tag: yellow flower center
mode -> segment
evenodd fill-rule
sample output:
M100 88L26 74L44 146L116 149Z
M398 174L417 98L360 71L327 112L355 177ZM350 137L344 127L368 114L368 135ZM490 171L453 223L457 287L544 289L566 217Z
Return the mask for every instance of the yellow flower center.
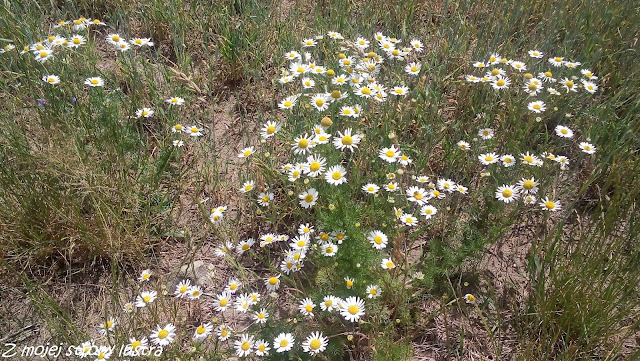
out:
M243 244L242 246L242 250L246 251L247 250L251 247L247 244Z
M245 191L247 191L251 190L253 186L251 185L246 185L244 188Z
M468 294L467 299L470 302L474 302L475 300L475 296L471 295L469 295Z
M242 343L241 348L244 351L246 351L250 349L251 345L249 342L246 341Z
M555 203L551 201L547 201L546 203L545 201L545 207L550 210L555 208Z
M339 172L335 172L332 174L332 178L335 180L338 180L342 178L342 174Z
M332 306L332 302L331 300L327 300L326 302L325 300L325 306L329 307Z
M402 94L403 90L401 89L397 89L396 88L395 93L400 94Z
M304 198L305 202L309 203L313 201L314 199L313 195L309 194Z
M198 327L196 331L197 333L197 334L201 335L205 333L206 329L205 327L201 325L201 326Z
M426 210L425 208L425 213L430 215L431 214L433 213L432 209L428 208Z
M417 200L421 200L423 197L422 193L418 192L414 193L413 197Z
M262 344L258 346L258 350L261 352L264 352L265 350L265 346L266 345Z
M326 241L329 239L329 235L326 233L322 233L320 237L321 240Z
M393 262L387 262L386 265L387 268L393 268L394 265ZM412 219L407 219L410 220ZM409 223L411 223L410 221Z
M502 196L506 198L508 198L512 196L513 192L511 190L507 189L506 189L502 191Z
M552 77L552 73L549 71L548 71L543 74L547 77Z
M74 24L77 25L83 24L82 23L82 21L80 20L74 20Z
M567 129L561 129L561 133L567 135L565 134L569 134L568 133Z
M356 315L359 311L359 310L358 306L354 305L352 305L348 307L348 312L352 315Z
M146 110L143 110L142 113L143 116L145 116L149 114L150 113Z
M523 188L529 190L533 189L535 185L533 181L529 180L526 180L523 184Z
M228 335L228 331L226 330L222 330L221 332L221 336L224 337L226 337Z
M200 292L196 290L192 292L192 296L195 297L199 296L200 294Z
M591 147L587 145L586 146L585 144L584 149L588 151L591 150Z
M297 242L297 246L302 247L304 247L306 244L306 242L302 240L301 240Z
M417 72L419 69L416 67L414 66L410 68L411 72Z
M309 143L310 142L306 139L300 139L298 143L298 147L303 149L307 147L308 147Z
M143 299L145 303L148 303L150 301L151 297L149 296L144 296Z
M540 104L534 104L533 107L534 109L538 110L542 109L541 108Z
M287 347L288 343L289 343L288 340L284 339L280 341L280 347L282 348Z
M328 254L332 254L333 252L333 248L331 247L327 247L326 249L326 253Z
M489 162L494 160L495 159L491 156L486 156L485 159L485 161Z
M572 88L574 84L573 81L568 80L568 81L565 82L565 83L568 88Z
M168 331L163 329L159 333L158 331L157 337L160 339L165 339L169 334L169 332Z
M374 191L374 187L370 187L372 186L368 187L367 189L369 192L373 192Z
M236 283L232 283L229 287L230 290L235 290L237 288L237 284Z
M342 137L341 142L344 145L352 145L353 141L353 138L351 136L347 135L346 135Z
M399 51L396 49L392 50L392 55L397 56L399 55Z
M433 193L434 196L438 197L440 194L441 193L437 190L434 190Z
M141 39L137 39L136 38L135 43L139 45L142 44L142 40Z
M263 196L262 198L262 202L265 203L269 201L269 197L267 196Z
M316 350L320 348L321 346L321 341L317 339L313 339L310 343L309 346L311 349Z
M108 329L109 329L113 326L113 322L111 321L107 321L105 324L105 328Z
M343 233L338 233L336 236L337 239L340 240L341 240L345 237Z
M250 155L251 153L251 151L250 150L246 150L243 154L244 157L246 157Z
M92 79L90 82L91 84L96 85L100 82L96 79Z
M371 288L373 289L370 289L370 294L373 295L377 295L377 290L375 288Z
M52 83L55 82L55 78L51 77L49 77L48 80L48 82Z
M141 346L141 342L136 340L137 341L132 342L130 346L132 350L136 350L137 348Z
M75 44L80 44L81 42L82 41L78 38L74 38L72 42Z
M365 88L362 88L361 92L366 95L370 95L371 94L371 90L367 87L363 87Z
M353 285L353 281L346 281L347 288L348 287L352 287Z
M343 114L348 115L352 114L351 113L351 110L347 108L348 109L344 109L343 112Z
M309 167L310 167L310 170L315 172L319 170L321 166L319 162L312 162Z
M533 163L533 158L530 156L525 156L524 159L525 162L529 163Z
M180 293L185 293L187 291L188 287L185 285L183 285L180 289Z
M307 312L311 312L313 311L313 307L311 305L307 305L306 304L305 309Z
M43 50L40 54L40 55L41 58L45 58L49 55L48 52L44 51Z
M224 298L219 301L219 305L222 307L226 307L228 303L228 300L225 298Z
M386 156L390 158L395 156L395 152L394 152L390 150L388 150L385 154Z

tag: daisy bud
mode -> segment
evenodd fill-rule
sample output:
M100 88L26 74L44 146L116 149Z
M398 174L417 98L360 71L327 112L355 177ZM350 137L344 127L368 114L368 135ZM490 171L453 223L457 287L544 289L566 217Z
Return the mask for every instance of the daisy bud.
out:
M405 172L401 169L399 169L395 172L399 175L401 175Z
M328 208L333 211L336 208L334 204L329 204Z
M293 191L290 190L286 193L290 196L294 195L293 194Z

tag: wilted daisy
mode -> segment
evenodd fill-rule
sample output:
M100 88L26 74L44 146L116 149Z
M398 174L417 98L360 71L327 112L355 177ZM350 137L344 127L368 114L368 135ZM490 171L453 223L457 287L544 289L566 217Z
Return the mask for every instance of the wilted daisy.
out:
M328 344L328 337L323 336L321 332L315 332L308 336L302 344L303 350L313 356L325 350Z
M533 101L535 102L530 102L528 105L528 109L536 113L540 113L546 110L546 106L544 102L542 101Z
M42 81L43 81L49 84L54 85L60 83L60 79L58 76L54 75L46 75L42 77Z
M300 200L300 205L304 208L309 208L315 205L317 201L318 196L318 192L313 188L312 188L302 193L298 196Z
M179 97L172 97L164 101L170 105L183 105L185 101L183 98Z
M589 154L593 154L596 152L596 148L593 144L586 142L581 142L579 145L580 149L585 153Z
M198 326L194 332L193 337L196 340L200 340L205 339L210 335L213 330L213 327L211 323L206 323Z
M559 201L555 201L551 200L547 197L545 197L539 204L542 210L549 211L553 212L561 210L561 206Z
M381 265L383 269L392 269L396 267L395 263L390 259L392 258L386 258L381 261Z
M136 299L135 306L140 308L145 307L149 304L153 302L157 297L157 292L155 291L151 291L149 292L143 292L139 295L138 295Z
M466 303L471 304L475 303L475 297L471 294L466 294L462 297L465 299Z
M352 296L345 299L341 304L340 313L342 317L349 321L354 322L358 322L361 317L365 315L365 305L363 300L358 297Z
M258 195L258 204L265 207L268 207L270 203L274 198L274 193L270 192L263 192Z
M104 82L102 78L98 77L90 77L85 80L84 84L93 87L100 87L104 85Z
M517 188L510 185L504 185L502 186L497 188L495 195L496 199L497 199L504 202L505 203L509 203L518 199L519 193L518 195L518 190Z
M295 340L292 334L290 333L281 333L274 339L273 346L276 350L276 352L280 353L288 351L292 349L294 345Z
M175 336L175 327L170 323L163 327L157 326L157 328L150 336L150 338L154 344L161 346L165 346L170 344L173 340Z
M142 117L147 118L151 117L154 113L154 111L150 108L141 108L143 109L138 109L136 112L136 116L137 118L141 118Z
M234 342L234 347L236 351L236 355L239 357L243 357L247 356L251 354L254 343L254 336L247 334L238 335L239 339Z

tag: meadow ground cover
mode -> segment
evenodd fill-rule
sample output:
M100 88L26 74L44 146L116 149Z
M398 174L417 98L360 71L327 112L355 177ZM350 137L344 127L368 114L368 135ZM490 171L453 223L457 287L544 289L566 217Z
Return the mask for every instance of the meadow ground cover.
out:
M640 267L636 202L639 191L638 128L640 64L637 60L639 8L631 2L527 1L512 4L497 1L423 2L191 1L82 1L43 4L15 2L0 4L1 86L0 248L3 302L0 308L0 341L20 343L63 343L76 346L69 358L214 360L230 358L392 360L417 359L612 360L637 359Z

